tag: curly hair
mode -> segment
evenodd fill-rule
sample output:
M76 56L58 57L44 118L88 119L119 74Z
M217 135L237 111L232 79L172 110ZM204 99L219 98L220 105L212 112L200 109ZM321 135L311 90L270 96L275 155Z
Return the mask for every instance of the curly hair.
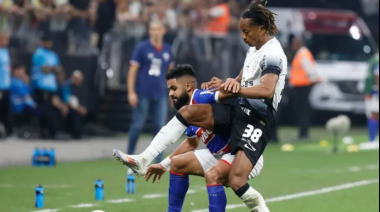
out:
M275 16L278 15L274 13L265 7L267 3L267 0L253 0L246 11L242 14L242 18L245 19L250 19L250 21L252 25L256 25L263 26L266 31L272 36L276 35L278 33L278 29L275 23Z

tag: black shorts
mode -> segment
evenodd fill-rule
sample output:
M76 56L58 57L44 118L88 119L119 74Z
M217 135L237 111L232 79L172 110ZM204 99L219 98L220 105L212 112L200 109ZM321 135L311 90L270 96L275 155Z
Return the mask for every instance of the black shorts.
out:
M239 150L243 150L251 162L254 167L261 156L262 156L270 138L270 133L274 123L269 118L261 116L253 110L240 106L235 106L219 104L212 104L214 119L214 133L218 135L231 136L231 154L235 155Z

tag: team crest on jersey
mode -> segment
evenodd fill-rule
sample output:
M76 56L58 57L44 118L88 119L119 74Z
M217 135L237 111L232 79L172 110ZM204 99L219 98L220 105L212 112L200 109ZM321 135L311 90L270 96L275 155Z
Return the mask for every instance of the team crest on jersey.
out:
M153 53L150 53L149 52L148 57L151 61L154 57L154 54Z
M165 53L164 52L163 57L166 62L169 62L170 60L170 54L169 53Z

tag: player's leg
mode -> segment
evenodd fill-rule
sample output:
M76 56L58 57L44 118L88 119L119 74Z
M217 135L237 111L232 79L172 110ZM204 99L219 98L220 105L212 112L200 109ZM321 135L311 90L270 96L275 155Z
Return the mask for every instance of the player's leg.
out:
M378 98L375 97L377 96L372 96L371 98L367 97L366 102L366 106L368 121L368 128L369 140L370 142L374 142L376 140L379 130L379 103Z
M149 110L149 100L145 98L141 98L139 101L138 105L133 109L132 116L132 120L130 129L128 133L129 137L128 151L128 154L134 154L135 152L136 147L142 128L143 128L147 118Z
M214 123L213 106L206 104L200 104L196 105L186 106L181 109L180 110L175 117L164 126L153 140L150 145L142 154L135 156L127 155L118 150L114 150L114 156L123 164L130 167L132 169L139 175L143 175L147 166L160 154L169 146L174 143L183 135L186 130L188 126L193 125L201 127L206 129L213 130ZM229 130L223 130L220 132L229 133Z
M248 158L243 150L239 150L232 165L229 177L229 182L231 187L234 191L237 196L242 199L242 200L246 205L250 211L255 212L269 212L269 210L262 195L257 191L249 185L247 180L252 176L252 171L253 167L252 162Z
M157 99L154 100L150 102L150 109L152 117L153 125L153 138L159 133L160 129L164 126L167 121L168 115L168 100L166 96L165 97ZM163 160L163 153L161 153L156 159L157 164Z
M235 107L233 114L233 121L231 135L231 152L236 153L234 161L233 161L229 177L229 182L236 195L243 200L243 201L251 211L258 212L267 212L269 211L261 194L254 189L248 184L248 180L252 172L260 160L269 141L269 135L273 122L269 120L269 117L264 120L262 114L270 114L262 108L262 112L256 111L258 112L251 111L248 116L240 107Z
M208 161L206 159L197 160L200 158L195 155L201 153L205 150L201 150L199 151L195 151L199 153L190 152L182 155L177 156L172 159L171 166L170 176L169 199L169 203L168 212L178 212L182 211L182 209L186 194L188 190L189 186L189 175L204 176L204 170L200 161Z
M220 160L217 165L208 170L205 175L206 185L207 183L207 189L209 196L209 211L212 212L224 212L226 209L227 203L227 199L225 191L224 186L228 184L228 178L230 170L231 165L230 163L223 160Z

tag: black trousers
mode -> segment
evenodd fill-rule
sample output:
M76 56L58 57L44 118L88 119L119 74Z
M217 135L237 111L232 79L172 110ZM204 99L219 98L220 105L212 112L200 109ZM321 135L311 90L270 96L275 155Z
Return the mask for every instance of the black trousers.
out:
M6 131L7 136L9 136L13 131L13 126L11 116L10 96L10 92L7 90L3 91L0 91L0 122L3 123L4 126Z
M307 86L303 87L294 87L292 91L293 113L298 125L299 129L299 139L308 139L309 137L309 130L311 119L311 105L309 99L311 91L312 90L313 86Z
M34 95L34 99L35 99L38 105L38 110L40 113L40 136L43 138L55 138L59 126L60 118L60 113L58 109L54 107L52 103L52 99L55 94L51 92L39 90L37 90Z
M73 139L80 139L83 137L83 133L84 117L76 111L74 110L70 110L70 113L68 114L66 122L67 128L69 132Z

